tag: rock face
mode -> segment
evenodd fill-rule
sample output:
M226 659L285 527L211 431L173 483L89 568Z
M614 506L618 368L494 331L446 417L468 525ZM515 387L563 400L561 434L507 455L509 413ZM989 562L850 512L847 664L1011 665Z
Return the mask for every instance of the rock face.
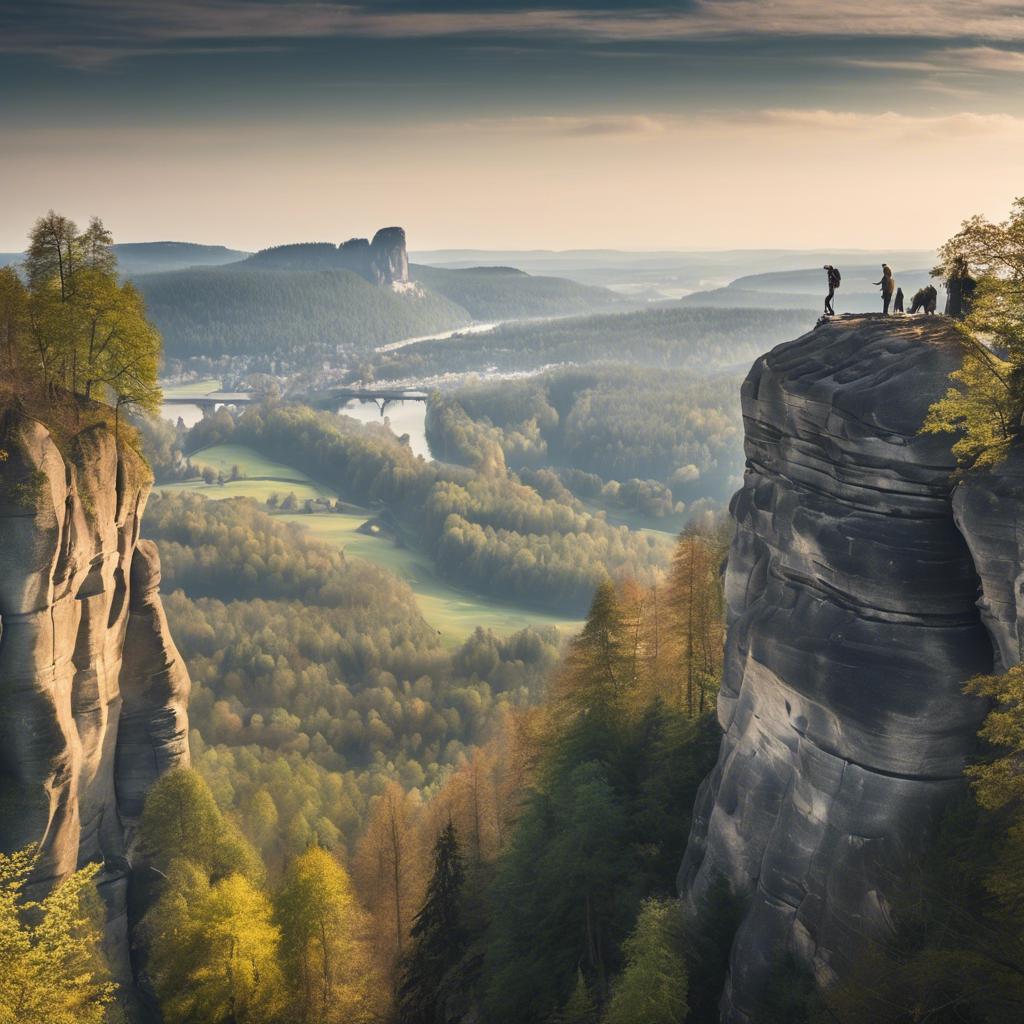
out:
M370 244L371 259L370 264L376 283L382 286L404 285L409 283L409 267L405 231L400 227L389 227L378 230Z
M10 851L35 842L41 852L31 881L41 891L88 862L102 862L98 883L108 908L107 947L116 976L130 980L126 896L131 869L132 837L147 789L165 769L188 764L187 721L188 674L169 634L158 594L159 560L153 544L139 541L139 526L152 478L141 459L103 423L53 432L9 403L0 413L0 848ZM74 407L62 411L77 420Z
M1016 608L1019 533L1012 512L993 520L999 485L957 495L957 516L972 548L954 523L953 468L949 437L917 435L929 403L943 393L959 358L955 332L944 318L839 317L757 360L742 389L747 463L744 486L730 505L737 529L726 572L728 635L718 714L724 734L716 768L701 789L679 887L691 912L720 876L745 900L746 911L734 939L722 1013L725 1022L755 1022L761 991L778 958L790 953L825 983L841 974L864 940L886 935L902 865L919 854L946 802L963 787L962 770L986 708L961 692L964 680L1014 655L1019 617ZM979 613L977 557L988 593ZM1013 483L1024 480L1024 462Z
M353 238L337 246L330 243L304 243L278 246L260 251L244 262L246 266L292 270L332 270L343 269L353 271L377 286L401 291L414 290L409 278L409 267L405 231L400 227L388 227L378 230L371 241L364 238Z

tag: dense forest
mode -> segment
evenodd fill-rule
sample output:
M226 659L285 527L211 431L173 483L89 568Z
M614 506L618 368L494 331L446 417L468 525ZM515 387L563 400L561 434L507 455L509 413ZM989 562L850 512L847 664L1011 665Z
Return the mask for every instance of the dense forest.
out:
M662 368L681 368L701 375L725 369L747 369L755 357L776 344L802 334L813 326L813 319L803 310L766 311L755 309L729 310L686 308L674 304L636 312L587 316L531 323L506 324L484 334L463 335L441 341L425 342L377 355L360 370L377 379L426 378L446 373L524 372L561 364L576 365L603 362Z
M372 350L375 346L411 336L429 334L468 323L471 318L463 309L443 297L427 291L400 294L372 284L350 270L318 271L269 270L250 269L247 264L139 276L135 281L163 338L167 358L238 356L253 359L256 367L280 373L302 368L326 356L340 360Z
M272 404L248 408L236 419L224 411L195 425L185 443L188 451L229 439L293 466L336 488L343 497L360 505L384 509L406 542L430 555L440 575L481 593L563 612L583 613L596 585L609 573L618 579L630 574L648 583L668 559L669 550L664 538L633 532L589 511L564 490L548 497L507 471L500 448L495 446L490 460L471 468L424 462L383 427L365 427L348 418L295 405Z
M564 370L524 380L469 386L430 401L426 423L430 448L442 458L473 466L487 463L496 444L509 467L518 471L554 468L564 486L580 498L655 516L672 514L681 500L687 504L700 500L724 503L738 485L743 463L738 375L729 374L698 381L689 370L658 370L629 367L595 367L590 369ZM523 479L534 483L536 477L523 472Z
M482 270L450 271L414 268L418 287L397 291L372 284L354 271L341 268L325 269L313 261L309 269L294 261L280 267L258 256L230 265L141 275L134 279L163 338L168 359L244 357L250 368L283 374L317 368L325 357L339 365L371 353L375 347L403 339L446 331L476 320L577 314L617 304L614 293L557 278L534 277L512 271Z
M707 988L686 973L720 979L726 949L684 937L670 898L697 786L714 760L718 734L709 717L721 664L722 602L718 571L724 536L691 532L680 541L668 580L653 587L599 585L583 632L561 654L548 639L527 633L502 642L481 633L452 655L439 652L396 580L308 541L246 503L165 497L155 501L150 524L165 560L168 613L196 685L192 706L195 769L171 772L150 791L140 829L140 852L160 877L143 929L147 975L168 1024L234 1019L247 1022L429 1022L469 1013L509 1024L542 1020L679 1021ZM86 872L63 887L65 914L86 936L38 984L100 1008L113 993L88 942L88 914L75 909L90 880ZM256 593L224 601L198 594ZM34 969L22 958L16 983Z

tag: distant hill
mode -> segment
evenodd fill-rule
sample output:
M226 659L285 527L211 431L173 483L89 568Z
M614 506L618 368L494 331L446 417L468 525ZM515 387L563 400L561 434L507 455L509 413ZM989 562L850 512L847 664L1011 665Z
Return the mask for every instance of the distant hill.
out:
M305 364L317 356L359 355L380 345L408 337L438 332L467 324L471 318L464 309L443 297L423 289L399 292L371 284L352 270L306 271L244 269L238 265L140 276L135 282L142 292L151 317L163 334L166 354L173 359L194 356L273 356L293 364Z
M681 305L723 308L798 308L821 310L827 289L823 268L816 267L749 275L738 278L725 287L696 292L681 299ZM879 287L873 283L881 278L881 263L868 265L840 265L842 283L836 294L834 304L837 312L863 312L881 308ZM919 267L904 270L895 262L893 268L897 286L903 289L907 308L915 291L928 284L934 284L939 292L939 309L945 301L944 291L927 269Z
M198 267L220 266L245 259L249 253L216 245L207 245L185 242L161 241L162 242L120 243L111 246L117 258L120 272L126 277ZM21 263L24 253L0 253L0 266Z
M624 301L622 297L606 289L586 286L564 278L531 275L510 267L479 267L455 270L437 268L414 264L410 268L410 276L431 290L462 306L472 318L481 321L580 314L622 306Z

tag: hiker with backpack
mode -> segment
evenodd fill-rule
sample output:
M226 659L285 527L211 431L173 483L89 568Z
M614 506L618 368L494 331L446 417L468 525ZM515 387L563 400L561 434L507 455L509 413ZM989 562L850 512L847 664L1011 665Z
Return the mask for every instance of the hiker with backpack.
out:
M893 295L895 288L895 282L892 270L887 264L882 263L882 277L879 282L874 282L875 285L880 285L883 302L883 314L888 314Z
M826 265L822 268L827 272L828 293L825 300L824 315L829 316L835 315L832 301L836 290L841 285L841 275L839 270L835 267L831 265Z

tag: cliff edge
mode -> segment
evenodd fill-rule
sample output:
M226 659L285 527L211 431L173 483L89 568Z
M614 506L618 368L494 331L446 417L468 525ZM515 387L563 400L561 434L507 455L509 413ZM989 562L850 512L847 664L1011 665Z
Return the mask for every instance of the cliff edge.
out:
M159 559L153 543L139 540L139 527L152 480L148 468L128 443L118 443L100 408L69 398L44 424L16 399L0 397L0 848L9 851L37 843L40 853L31 883L43 891L88 862L102 862L98 883L107 907L106 945L116 978L130 982L127 893L132 867L132 835L148 788L163 771L188 763L187 720L188 674L168 631L158 593Z
M964 680L1019 658L1016 597L1020 541L1008 494L1024 477L1024 459L1009 474L956 486L949 437L918 435L929 404L948 388L947 375L960 363L957 335L945 317L839 317L758 359L742 387L746 480L730 506L736 529L725 578L728 632L718 714L724 734L716 767L702 788L678 883L691 911L720 876L743 898L745 910L734 939L722 1017L733 1024L753 1022L764 985L782 957L792 956L825 984L840 975L865 942L886 936L892 928L891 906L904 866L920 855L948 800L964 787L962 769L974 748L985 705L961 692Z

